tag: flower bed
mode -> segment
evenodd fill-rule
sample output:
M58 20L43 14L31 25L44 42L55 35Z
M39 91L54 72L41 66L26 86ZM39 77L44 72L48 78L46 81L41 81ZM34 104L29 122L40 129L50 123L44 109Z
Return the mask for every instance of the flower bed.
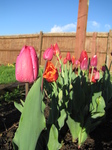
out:
M88 58L86 51L82 51L79 59L77 61L73 55L72 58L69 52L68 52L65 59L61 60L61 53L57 44L55 44L49 48L44 52L43 57L46 61L45 68L42 75L36 80L36 74L38 74L38 59L32 47L24 46L17 59L16 67L17 71L16 78L23 82L35 82L31 88L26 98L25 102L21 101L21 104L15 103L16 108L21 112L21 118L20 116L19 126L15 134L13 141L16 148L21 149L37 149L57 149L61 149L63 146L63 140L64 136L61 136L67 134L68 128L72 138L73 143L78 142L76 147L81 148L86 140L89 134L104 120L106 113L112 100L112 84L110 80L110 74L109 70L105 64L99 70L97 67L97 57L95 54L91 59L89 63ZM59 70L51 61L53 57L57 57L57 61L59 65ZM27 68L27 58L31 59L29 60L31 63ZM45 112L48 107L48 116ZM46 104L46 97L49 102ZM26 73L29 71L31 75Z

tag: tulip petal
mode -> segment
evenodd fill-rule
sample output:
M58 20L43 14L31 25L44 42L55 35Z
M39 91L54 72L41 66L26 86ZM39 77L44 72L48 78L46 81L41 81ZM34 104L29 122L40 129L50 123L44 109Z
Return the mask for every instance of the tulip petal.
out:
M35 49L33 47L29 46L30 50L30 53L33 67L33 78L35 81L38 75L39 64L37 55Z

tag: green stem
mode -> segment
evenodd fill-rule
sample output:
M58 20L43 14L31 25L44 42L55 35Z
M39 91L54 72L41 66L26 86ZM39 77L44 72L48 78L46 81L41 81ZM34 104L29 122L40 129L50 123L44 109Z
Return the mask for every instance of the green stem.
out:
M92 67L92 71L90 81L91 83L93 74L94 67Z
M27 83L29 82L25 83L25 95L27 98L27 96L29 89L29 83Z
M43 81L44 79L42 74L42 79L41 86L41 90L43 93ZM46 60L44 69L43 74L44 74L48 60Z

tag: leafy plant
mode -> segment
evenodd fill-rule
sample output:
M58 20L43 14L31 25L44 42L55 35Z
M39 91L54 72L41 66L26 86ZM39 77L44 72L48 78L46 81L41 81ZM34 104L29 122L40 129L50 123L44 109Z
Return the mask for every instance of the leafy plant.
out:
M112 84L110 80L110 74L109 70L105 64L99 71L97 68L97 57L95 54L92 58L89 66L88 61L88 56L86 51L82 51L81 55L79 60L75 60L74 55L71 59L70 53L67 53L66 57L62 63L61 57L61 53L59 49L57 43L55 45L45 51L43 57L46 61L45 68L43 71L43 73L32 86L26 98L25 103L21 101L21 104L15 103L15 107L21 112L21 116L18 128L16 132L13 140L14 144L14 148L22 150L27 149L34 150L41 150L45 149L54 150L60 149L62 146L62 138L61 133L64 132L64 136L69 128L72 136L72 142L78 140L78 148L80 148L87 138L89 133L96 128L97 125L101 123L105 116L106 111L105 111L109 104L112 97ZM50 61L53 57L53 53L57 58L59 66L58 69ZM48 111L48 115L45 114L46 108ZM46 96L48 101L46 103Z
M4 100L8 102L15 101L17 101L17 98L19 100L20 99L24 99L25 95L24 93L26 92L24 91L23 87L16 86L18 87L11 90L12 91L7 91L4 93L0 95L0 101L4 101Z

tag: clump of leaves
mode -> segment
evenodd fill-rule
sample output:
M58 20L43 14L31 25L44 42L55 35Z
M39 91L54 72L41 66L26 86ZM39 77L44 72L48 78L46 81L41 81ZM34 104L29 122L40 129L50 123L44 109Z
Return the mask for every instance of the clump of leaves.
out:
M21 89L18 85L17 88L13 89L15 90L5 92L5 93L0 96L0 101L4 100L8 102L15 101L16 100L17 101L19 99L24 99L24 94L25 96L24 92L25 93L23 88L21 86Z

